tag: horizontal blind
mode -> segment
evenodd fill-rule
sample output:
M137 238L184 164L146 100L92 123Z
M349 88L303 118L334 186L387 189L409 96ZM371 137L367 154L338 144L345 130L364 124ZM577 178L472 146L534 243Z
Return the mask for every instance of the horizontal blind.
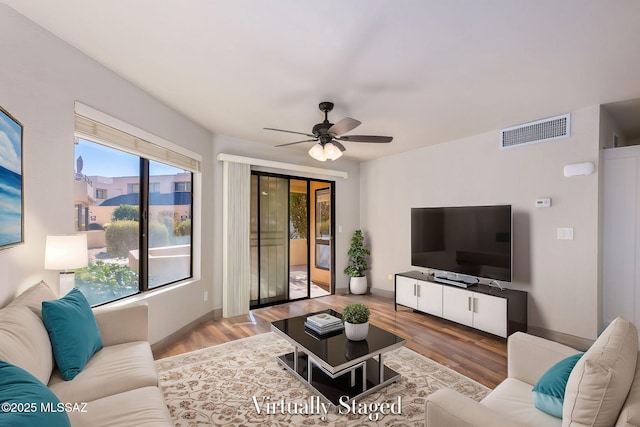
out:
M130 134L78 114L75 114L75 130L76 136L86 139L139 156L166 164L185 170L192 172L200 172L200 161L184 154L175 151L150 142Z

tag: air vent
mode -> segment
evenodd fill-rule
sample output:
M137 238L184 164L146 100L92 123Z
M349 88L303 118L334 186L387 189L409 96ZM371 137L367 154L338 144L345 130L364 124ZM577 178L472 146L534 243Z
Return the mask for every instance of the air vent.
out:
M565 138L570 136L570 114L558 116L537 121L516 126L501 130L500 135L500 149L508 148Z

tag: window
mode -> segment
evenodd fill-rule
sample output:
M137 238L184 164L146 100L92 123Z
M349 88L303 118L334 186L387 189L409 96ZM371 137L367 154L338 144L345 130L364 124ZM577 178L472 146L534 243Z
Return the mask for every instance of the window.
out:
M97 188L96 191L96 199L107 199L107 190L105 189Z
M127 194L140 193L140 184L138 183L128 183L127 186Z
M76 271L76 286L84 293L92 307L193 277L193 227L193 174L199 170L199 160L185 157L173 152L157 155L160 147L145 147L146 141L135 140L135 147L142 148L138 154L121 143L131 136L92 121L90 127L83 126L83 120L90 120L76 115L75 158L83 157L83 167L81 174L88 179L81 180L82 188L76 183L74 188L76 204L77 230L92 233L89 239L89 266ZM102 188L90 189L94 182L100 182ZM96 194L96 201L86 195ZM99 134L106 129L107 134ZM180 187L180 191L170 191ZM153 157L168 159L164 161Z
M177 192L190 192L191 190L191 182L175 182L174 185L174 191Z

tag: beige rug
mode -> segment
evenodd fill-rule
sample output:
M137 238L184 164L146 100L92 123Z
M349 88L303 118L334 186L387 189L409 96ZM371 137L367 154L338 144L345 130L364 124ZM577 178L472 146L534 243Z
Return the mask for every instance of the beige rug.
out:
M315 394L277 362L276 356L293 351L291 345L273 333L267 333L156 361L161 386L176 426L345 426L424 426L424 398L440 388L452 388L478 401L488 393L488 388L404 347L385 354L385 364L402 375L401 380L359 400L355 415L352 407L331 407L327 413Z

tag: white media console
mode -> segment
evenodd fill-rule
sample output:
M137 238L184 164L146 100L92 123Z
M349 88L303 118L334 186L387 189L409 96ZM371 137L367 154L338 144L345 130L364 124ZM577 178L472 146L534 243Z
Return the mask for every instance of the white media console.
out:
M445 283L435 282L432 277L418 271L409 271L395 275L395 310L399 304L408 307L420 312L443 318L496 335L506 338L514 332L527 330L527 292L508 289L502 290L498 288L482 284L475 284L465 288Z

